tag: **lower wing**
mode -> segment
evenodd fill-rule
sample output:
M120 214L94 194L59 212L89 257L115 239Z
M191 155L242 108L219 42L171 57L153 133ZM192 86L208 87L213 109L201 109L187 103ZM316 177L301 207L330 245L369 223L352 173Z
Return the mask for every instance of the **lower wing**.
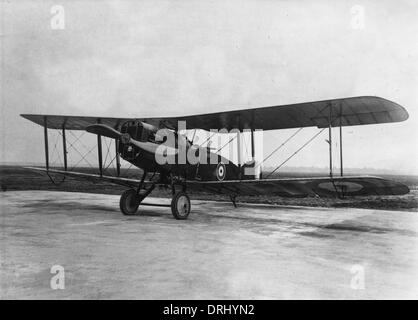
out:
M68 171L42 168L38 167L24 167L27 169L47 174L57 174L72 177L72 178L86 180L94 182L102 181L125 186L130 187L137 187L140 180L128 178L111 176L95 174L86 173L82 172ZM153 183L151 182L145 181L145 185Z
M409 193L409 189L406 185L393 181L371 176L348 176L335 178L325 177L295 178L262 179L258 180L209 181L205 182L201 181L191 181L187 183L188 188L224 194L243 195L272 195L286 197L328 196L342 195L351 196L386 195L401 195Z
M292 178L265 179L255 180L204 181L186 181L187 188L192 191L202 191L228 195L270 195L288 197L327 196L343 195L348 196L391 195L401 195L409 193L409 189L406 185L393 181L377 177L369 176L349 176L345 177L336 177L332 179L328 177ZM137 187L140 180L134 179L77 172L31 167L27 167L27 169L49 173L60 174L76 178L97 181L104 181L116 184L124 185L130 187ZM145 181L145 184L151 184L154 182Z

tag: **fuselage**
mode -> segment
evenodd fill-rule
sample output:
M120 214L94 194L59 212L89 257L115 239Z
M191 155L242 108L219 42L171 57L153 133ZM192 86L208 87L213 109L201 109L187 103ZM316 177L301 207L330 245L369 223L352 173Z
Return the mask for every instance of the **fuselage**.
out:
M156 157L156 153L149 149L157 150L159 146L163 149L165 141L158 138L156 130L151 127L144 126L142 122L138 121L130 121L123 124L120 131L124 134L128 133L132 139L139 141L144 144L146 143L148 148L146 150L130 143L119 142L118 152L123 159L148 172L157 172L166 175L172 174L190 180L212 181L233 180L240 178L240 168L226 158L212 151L208 148L200 147L192 144L185 136L179 135L173 131L175 138L174 147L178 153L172 156L173 161L165 163L159 163ZM179 154L182 150L179 146L181 138L184 143L184 155ZM188 154L193 155L193 157L188 157Z

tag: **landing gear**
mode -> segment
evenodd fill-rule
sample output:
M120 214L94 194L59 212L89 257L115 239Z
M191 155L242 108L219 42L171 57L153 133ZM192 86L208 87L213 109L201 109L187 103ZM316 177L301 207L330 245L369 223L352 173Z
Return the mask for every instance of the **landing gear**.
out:
M134 215L137 213L139 205L150 206L167 207L171 207L171 210L174 217L179 220L183 220L187 219L190 212L191 206L189 197L186 193L186 187L183 183L182 187L182 191L176 192L174 180L171 175L170 183L171 182L172 199L171 205L165 204L158 204L142 203L143 200L153 191L155 187L155 182L150 187L146 188L144 182L146 173L145 171L137 189L138 190L132 189L127 190L121 195L120 202L120 209L124 215Z
M130 189L123 192L120 199L120 208L121 212L125 215L135 215L141 202L152 192L155 187L154 183L147 189L143 188L145 178L148 172L144 171L140 182L138 186L137 190L134 189ZM140 193L142 188L145 192Z
M179 220L183 220L187 219L190 212L191 207L190 200L189 196L184 192L181 191L174 194L172 199L171 206L171 210L174 217Z
M120 199L120 209L124 215L135 215L138 209L139 205L141 201L141 197L137 192L137 191L133 189L130 189L123 192Z

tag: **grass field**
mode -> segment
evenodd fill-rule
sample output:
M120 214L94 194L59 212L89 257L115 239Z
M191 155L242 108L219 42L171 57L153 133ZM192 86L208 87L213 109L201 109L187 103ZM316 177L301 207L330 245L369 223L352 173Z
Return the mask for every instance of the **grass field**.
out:
M397 210L418 211L418 176L392 175L380 175L381 177L401 182L407 185L412 190L409 194L401 196L388 196L348 197L343 199L310 197L304 198L287 198L267 196L239 197L237 202L244 202L298 206L331 207L346 207ZM14 190L55 190L73 192L81 192L111 194L120 194L127 188L125 187L103 182L97 183L90 182L67 177L64 182L56 185L52 183L47 176L24 168L19 166L10 166L2 165L0 169L1 188L3 192ZM228 197L206 193L196 193L190 192L192 199L229 201ZM168 189L157 189L153 191L152 196L161 197L172 197ZM306 173L280 173L280 177L295 177L306 176ZM141 171L137 170L131 170L128 172L123 172L123 175L138 178ZM85 168L80 170L87 172L96 173L92 169ZM57 181L61 181L63 177L57 176Z

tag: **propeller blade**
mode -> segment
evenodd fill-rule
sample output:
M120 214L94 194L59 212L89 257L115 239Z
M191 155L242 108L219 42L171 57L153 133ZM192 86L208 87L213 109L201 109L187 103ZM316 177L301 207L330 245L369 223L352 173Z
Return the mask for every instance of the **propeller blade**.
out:
M95 124L87 126L85 130L90 133L91 133L115 139L119 139L122 135L120 132L109 126L102 124Z
M130 139L130 143L143 150L150 153L163 155L164 152L165 156L170 155L175 155L178 153L178 149L169 147L165 147L164 150L166 150L166 152L158 150L157 150L160 145L155 143L149 142L142 142L132 139Z
M120 139L122 143L127 144L129 143L137 147L142 150L150 153L155 154L175 155L178 153L178 149L174 148L167 147L165 152L157 150L160 145L155 143L149 142L142 142L135 140L130 137L128 133L123 134L113 128L103 124L94 124L85 128L87 132L115 139Z

